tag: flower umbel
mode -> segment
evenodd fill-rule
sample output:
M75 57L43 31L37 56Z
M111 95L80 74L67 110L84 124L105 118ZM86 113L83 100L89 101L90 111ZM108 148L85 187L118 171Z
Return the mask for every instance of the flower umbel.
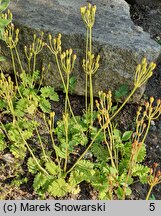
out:
M49 41L49 45L47 45L48 47L54 55L58 55L56 54L61 53L61 34L58 34L58 36L54 38L53 39L50 33L48 37Z
M158 118L160 116L161 112L161 100L159 99L157 100L156 105L157 106L153 106L154 98L155 97L150 97L150 98L149 102L146 102L145 105L146 108L145 113L145 117L146 115L147 119L154 120Z
M148 65L146 57L145 59L144 57L142 61L140 65L139 63L136 69L134 81L134 86L138 88L139 87L140 87L152 76L153 72L154 68L155 70L156 64L153 62L152 62Z
M60 55L61 63L63 69L66 74L70 74L72 71L73 70L76 58L76 54L71 54L74 52L72 51L74 50L70 49L68 50L67 50Z
M94 54L93 54L89 52L88 51L88 56L87 60L83 59L83 68L85 73L89 75L91 74L92 75L96 73L99 67L99 65L100 55L99 55L95 58Z
M10 26L8 26L8 29L7 27L4 33L4 40L7 45L10 49L14 49L17 45L19 38L19 29L17 29L15 30L14 26L11 22Z
M88 28L92 28L94 24L95 20L96 6L97 5L92 6L89 2L88 7L84 6L85 7L81 7L80 11L82 16L82 18L85 24Z

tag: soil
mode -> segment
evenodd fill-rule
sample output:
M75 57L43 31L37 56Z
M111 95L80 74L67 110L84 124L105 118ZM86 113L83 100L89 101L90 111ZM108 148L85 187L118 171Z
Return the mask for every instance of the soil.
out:
M156 4L151 3L151 5L140 5L136 4L134 0L127 0L130 5L131 18L135 24L141 26L143 30L149 33L151 38L157 41L159 47L161 43L161 4L156 5ZM146 159L144 163L152 167L154 162L158 163L161 169L161 117L156 121L152 123L149 134L146 140L147 155ZM37 195L33 192L32 185L32 178L27 184L23 184L20 189L18 188L8 188L7 184L4 184L7 193L5 199L38 199ZM157 67L152 78L148 82L145 93L143 98L147 99L151 96L154 96L154 98L161 98L161 57L157 63ZM136 113L136 110L138 105L134 104L127 104L119 118L120 127L124 130L128 130L131 126L130 123L133 119L133 117ZM97 199L97 192L92 189L87 183L82 183L80 187L81 187L81 192L77 195L69 195L61 199ZM133 185L133 196L129 199L145 199L148 189L148 185L142 185L137 183ZM82 110L84 107L84 97L76 96L72 95L74 96L70 96L71 104L76 115L82 114ZM62 93L59 93L60 97L60 102L53 104L52 108L57 114L58 119L63 112L64 96ZM156 199L161 200L161 184L154 188L152 192L155 196ZM52 197L47 197L47 199L55 199Z

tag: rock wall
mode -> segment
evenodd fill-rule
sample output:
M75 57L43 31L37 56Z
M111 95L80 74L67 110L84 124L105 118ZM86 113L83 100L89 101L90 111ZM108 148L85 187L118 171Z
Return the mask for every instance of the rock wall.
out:
M100 68L94 77L93 83L94 85L94 95L97 96L99 90L107 91L109 88L113 91L123 84L128 84L132 89L135 69L137 64L139 63L144 56L146 56L148 60L156 61L160 53L161 48L155 41L151 40L149 34L143 31L141 27L135 26L130 17L129 6L124 0L91 0L90 2L97 5L96 20L93 32L93 40L94 52L101 55L101 61ZM80 7L85 5L90 1L82 0L20 0L11 2L10 7L14 17L13 21L20 29L20 43L19 47L23 48L23 45L30 43L33 33L37 32L44 31L46 37L48 33L55 35L62 32L62 41L64 49L72 47L74 51L78 56L74 73L77 79L76 89L74 93L80 95L84 95L85 75L82 69L82 58L84 57L85 39L85 27L80 14ZM57 69L55 65L55 61L49 50L44 49L40 56L38 68L47 65L50 61L52 70L45 75L44 83L47 85L51 85L60 90L61 82ZM143 86L135 95L133 101L139 100L143 93L146 86ZM24 58L22 53L22 58Z

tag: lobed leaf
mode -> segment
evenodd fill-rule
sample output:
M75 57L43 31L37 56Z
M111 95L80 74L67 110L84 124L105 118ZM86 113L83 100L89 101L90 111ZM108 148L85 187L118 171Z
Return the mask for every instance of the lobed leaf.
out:
M41 109L44 113L50 113L51 111L51 105L48 99L42 98L41 97L39 104L39 105Z
M45 163L46 170L52 175L58 175L60 171L59 167L52 161L49 161Z
M41 93L41 97L44 98L49 98L51 100L55 101L59 101L59 99L58 95L55 91L53 87L47 86L46 87L42 87L40 91Z
M56 180L51 183L51 185L49 185L48 191L51 195L56 196L65 196L68 191L69 191L67 185L68 187L68 185L64 179L62 178L60 178Z

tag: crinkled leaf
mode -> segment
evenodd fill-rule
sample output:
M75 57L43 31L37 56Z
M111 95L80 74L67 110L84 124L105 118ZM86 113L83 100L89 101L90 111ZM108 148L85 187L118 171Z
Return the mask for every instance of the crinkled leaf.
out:
M142 143L139 151L137 155L137 159L136 160L137 162L141 162L145 159L146 155L146 148L144 143Z
M45 165L46 168L49 173L53 175L58 175L60 170L59 171L59 167L52 161L48 161L50 162L46 162Z
M65 153L66 152L64 152L57 146L54 147L57 155L62 158L66 158Z
M46 175L43 175L40 171L35 177L34 179L33 186L35 190L36 191L42 187L46 182L48 179Z
M138 176L142 184L143 182L143 184L147 183L147 179L149 179L147 177L149 173L150 169L150 168L141 164L136 164L132 169L132 175L134 176Z
M41 93L41 97L44 98L50 98L50 100L57 101L59 101L59 99L58 95L55 91L53 87L47 86L46 87L42 87L40 91Z
M24 116L25 112L27 108L27 104L28 102L27 98L22 98L18 101L17 100L16 106L16 108L15 112L16 116L20 117Z
M34 103L34 102L29 106L27 108L27 113L33 115L35 112L37 108L38 103Z
M38 166L35 161L31 156L28 160L27 164L29 172L33 174L36 174L39 170ZM41 162L38 160L37 158L38 162Z
M104 148L106 147L98 143L94 142L91 148L91 151L96 158L100 161L106 161L107 163L108 159L108 153L106 148Z
M122 87L121 85L117 91L116 89L114 96L115 94L115 99L118 100L122 98L123 97L127 96L129 89L127 85L122 85Z
M37 81L40 77L40 72L37 70L33 72L32 77L33 81Z
M1 131L0 133L0 151L3 151L7 146L6 142L5 141L5 136Z
M10 147L10 150L16 159L17 158L23 160L25 158L26 154L26 148L24 144L25 143L16 142L18 143L14 142Z
M53 181L51 185L49 185L48 191L51 195L56 196L62 196L66 195L66 194L68 191L68 185L63 178L59 178L61 179L58 179L54 181Z
M51 105L49 101L50 100L44 99L46 98L41 98L39 104L39 105L41 109L44 113L50 113L51 111Z

